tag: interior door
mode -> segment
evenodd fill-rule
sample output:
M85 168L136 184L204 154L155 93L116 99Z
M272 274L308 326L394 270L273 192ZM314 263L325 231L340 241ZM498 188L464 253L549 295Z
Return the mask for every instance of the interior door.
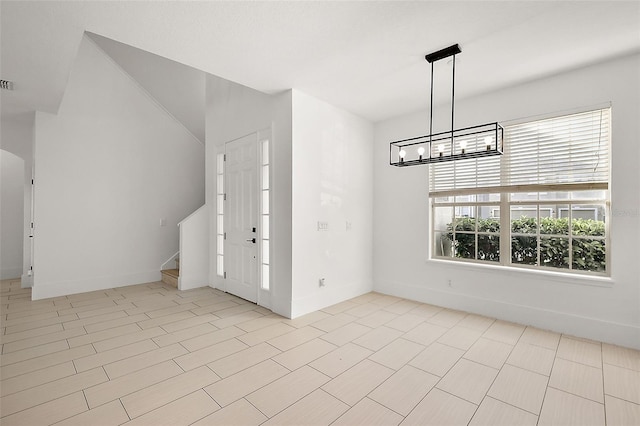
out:
M258 234L257 230L259 202L258 193L258 150L257 135L255 133L227 143L225 147L225 182L226 186L225 219L226 236L224 250L225 255L226 291L252 302L257 302L259 284L258 263L257 257L258 251Z

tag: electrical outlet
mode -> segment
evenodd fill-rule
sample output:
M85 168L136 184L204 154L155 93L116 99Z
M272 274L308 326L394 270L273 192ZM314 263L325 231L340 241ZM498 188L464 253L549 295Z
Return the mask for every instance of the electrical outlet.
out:
M450 279L448 279L447 282L448 287L452 287L452 280Z
M325 278L320 278L319 281L319 287L325 287Z
M352 223L350 221L346 221L346 230L348 231L352 229Z
M318 231L328 231L329 227L329 226L328 222L320 221L317 222L317 227Z

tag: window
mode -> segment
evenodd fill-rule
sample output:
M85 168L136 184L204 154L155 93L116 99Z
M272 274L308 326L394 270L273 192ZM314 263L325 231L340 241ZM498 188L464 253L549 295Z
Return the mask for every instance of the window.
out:
M217 236L216 240L217 248L216 252L217 256L217 275L224 278L224 238L225 240L224 231L224 200L225 196L224 187L224 153L219 153L216 158L217 162L216 177L216 208L217 230Z
M432 217L432 258L485 263L551 270L558 270L603 275L608 273L607 260L609 179L610 109L608 108L513 125L505 127L505 154L500 157L473 159L430 165L430 194Z
M262 194L261 199L261 245L261 288L268 291L270 287L270 277L269 273L270 265L270 239L269 216L270 177L269 156L269 139L261 140L261 190Z

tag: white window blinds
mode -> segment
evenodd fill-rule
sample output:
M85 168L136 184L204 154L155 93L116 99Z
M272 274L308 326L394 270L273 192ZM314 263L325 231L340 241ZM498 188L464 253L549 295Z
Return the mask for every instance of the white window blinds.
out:
M562 185L579 185L594 188L607 189L609 174L610 108L513 125L505 127L505 155L498 157L473 159L431 164L429 176L430 182L430 194L437 195L488 192L509 192L530 191L533 186L542 186L554 187Z

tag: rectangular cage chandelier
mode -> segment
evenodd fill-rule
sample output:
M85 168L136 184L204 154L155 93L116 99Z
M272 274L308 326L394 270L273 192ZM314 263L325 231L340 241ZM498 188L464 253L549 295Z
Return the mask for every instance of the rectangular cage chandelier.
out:
M504 144L504 129L499 123L495 122L458 129L454 129L455 83L455 55L461 52L460 45L456 44L424 56L431 65L430 98L429 134L396 141L390 143L390 165L400 167L492 156L502 155ZM451 130L437 133L432 133L433 117L433 88L434 62L452 56L451 126Z

